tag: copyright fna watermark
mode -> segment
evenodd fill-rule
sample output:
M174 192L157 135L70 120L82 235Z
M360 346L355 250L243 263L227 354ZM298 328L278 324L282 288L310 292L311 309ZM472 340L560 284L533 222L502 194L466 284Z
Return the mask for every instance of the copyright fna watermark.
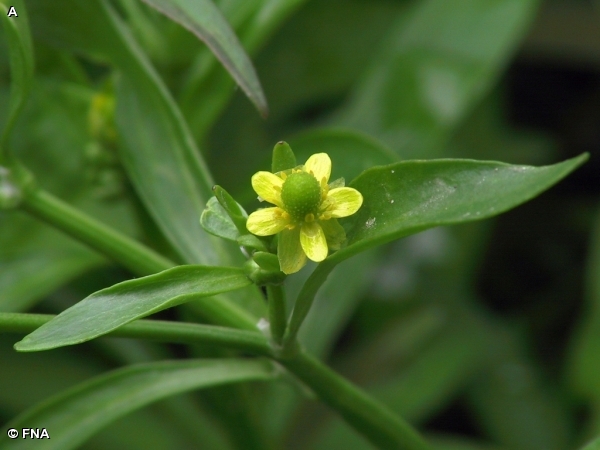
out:
M48 432L45 428L24 428L18 429L12 428L7 430L7 434L10 439L15 439L19 438L24 439L50 439L50 436Z

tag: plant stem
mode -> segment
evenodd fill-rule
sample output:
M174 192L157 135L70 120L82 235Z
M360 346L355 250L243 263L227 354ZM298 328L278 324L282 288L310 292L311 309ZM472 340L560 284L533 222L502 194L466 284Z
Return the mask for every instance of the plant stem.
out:
M285 293L282 285L267 285L267 291L268 305L270 329L272 338L276 344L281 345L287 322L285 308Z
M308 314L315 298L316 294L331 272L335 267L336 263L330 263L330 257L318 265L306 281L296 299L288 327L285 334L284 343L285 348L295 346L297 335L304 320Z
M359 388L307 353L300 351L293 356L279 361L283 365L313 390L320 398L324 402L341 414L347 422L360 432L379 448L384 449L426 450L431 448L426 441L407 423L384 405L371 397Z
M41 189L34 189L26 194L22 206L27 212L87 244L96 250L121 264L137 275L143 276L153 274L174 267L175 263L136 241L74 208L68 204Z
M138 320L121 327L106 335L106 337L137 338L169 343L195 344L199 343L220 346L265 356L273 356L267 340L261 333L210 325L153 320ZM0 332L6 332L29 333L56 317L52 315L14 313L0 313Z
M379 448L387 449L426 450L430 448L420 435L407 423L381 403L316 359L297 347L295 352L288 352L282 355L275 355L267 340L261 333L209 325L149 320L137 320L106 335L106 337L116 337L139 338L163 342L194 344L202 343L220 346L269 357L279 362L314 391L322 401L338 412L347 422ZM0 313L0 332L30 332L49 321L56 316L18 313Z

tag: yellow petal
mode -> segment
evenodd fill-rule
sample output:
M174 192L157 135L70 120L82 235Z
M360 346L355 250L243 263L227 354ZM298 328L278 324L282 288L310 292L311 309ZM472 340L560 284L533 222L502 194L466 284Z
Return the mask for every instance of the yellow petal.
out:
M326 153L319 153L312 155L306 162L305 169L308 173L312 172L316 179L321 183L324 178L325 185L328 181L331 173L331 161L329 157Z
M304 251L308 258L316 262L320 262L326 258L328 253L328 248L324 232L320 225L316 222L306 222L301 226L300 237L300 242Z
M296 226L293 230L285 229L279 234L278 249L278 257L281 271L287 274L298 272L306 263L306 256L300 244L300 227Z
M290 222L289 216L279 207L268 208L260 209L252 213L248 218L246 225L247 229L252 233L259 236L266 236L275 234L283 230Z
M337 218L346 217L355 213L356 213L361 206L363 201L362 194L353 188L345 187L333 189L328 193L327 199L332 203L328 210L332 218Z
M269 172L261 171L253 175L251 180L253 189L260 197L268 202L281 207L283 206L281 198L281 189L284 181L279 177Z

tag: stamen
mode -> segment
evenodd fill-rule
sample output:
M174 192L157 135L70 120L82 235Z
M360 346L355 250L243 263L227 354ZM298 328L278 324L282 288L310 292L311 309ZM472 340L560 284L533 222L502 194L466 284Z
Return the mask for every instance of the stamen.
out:
M310 213L305 216L305 221L308 222L312 222L316 219L315 218L314 214Z

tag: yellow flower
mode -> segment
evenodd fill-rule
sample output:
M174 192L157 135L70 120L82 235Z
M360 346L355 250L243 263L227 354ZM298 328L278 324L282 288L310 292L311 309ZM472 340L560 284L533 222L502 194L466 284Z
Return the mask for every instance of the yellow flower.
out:
M278 256L281 270L287 274L297 272L305 265L307 257L318 263L327 257L329 249L337 250L346 239L344 230L336 219L354 214L362 205L363 197L357 190L343 186L343 180L328 185L331 169L331 161L327 153L318 153L311 156L304 165L288 171L273 173L261 171L252 176L252 186L261 199L277 206L260 209L250 215L247 221L247 229L255 235L266 236L279 233Z

